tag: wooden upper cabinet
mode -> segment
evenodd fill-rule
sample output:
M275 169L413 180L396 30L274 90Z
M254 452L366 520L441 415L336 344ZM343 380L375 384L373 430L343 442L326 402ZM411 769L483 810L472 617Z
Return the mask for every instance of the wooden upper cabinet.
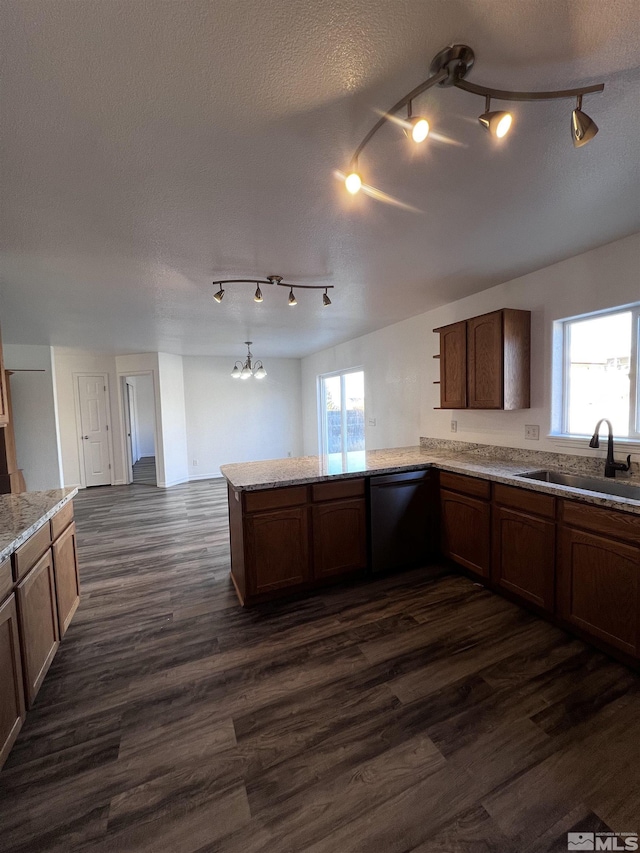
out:
M512 309L502 309L437 329L440 336L440 408L511 409L530 408L530 312Z
M440 392L442 408L466 408L467 402L467 370L466 366L467 358L467 343L466 320L443 328L440 333Z
M502 311L499 311L468 320L466 324L468 355L467 370L468 408L495 409L502 408L503 396Z
M2 348L2 342L0 337L0 427L6 426L9 422L9 404L8 400L6 378Z

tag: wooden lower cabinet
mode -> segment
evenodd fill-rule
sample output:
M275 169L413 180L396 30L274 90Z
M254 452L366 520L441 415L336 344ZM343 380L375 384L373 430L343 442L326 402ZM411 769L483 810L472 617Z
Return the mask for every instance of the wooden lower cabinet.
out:
M60 639L64 636L79 604L80 596L76 541L76 530L75 523L71 523L54 542L52 547L54 572L56 589L57 610Z
M441 547L444 555L482 577L489 577L490 563L490 531L491 507L488 501L444 489L441 489L440 496L441 524Z
M21 655L18 630L16 600L13 593L0 607L0 768L3 765L23 724L25 717L25 706Z
M34 567L18 585L16 590L26 697L28 707L31 707L60 643L52 551L48 549Z
M348 573L367 568L366 530L366 504L364 499L356 498L312 505L313 565L314 577L319 579Z
M565 526L561 528L557 578L557 612L562 619L586 633L636 658L640 658L640 547L605 536Z
M554 610L555 544L555 522L502 506L493 506L492 560L491 579L496 586L538 606L551 614Z
M257 512L246 517L246 572L248 584L249 595L259 595L279 589L303 584L310 579L309 552L309 536L308 507L304 505L268 512Z

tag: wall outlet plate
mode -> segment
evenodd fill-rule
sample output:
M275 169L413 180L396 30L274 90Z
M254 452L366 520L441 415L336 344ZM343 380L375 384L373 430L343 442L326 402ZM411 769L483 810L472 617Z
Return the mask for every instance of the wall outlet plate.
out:
M539 440L539 425L525 425L525 439L532 440Z
M368 425L374 427L376 426L376 418L368 418Z
M451 432L455 433L456 431L457 433L457 420L451 420Z

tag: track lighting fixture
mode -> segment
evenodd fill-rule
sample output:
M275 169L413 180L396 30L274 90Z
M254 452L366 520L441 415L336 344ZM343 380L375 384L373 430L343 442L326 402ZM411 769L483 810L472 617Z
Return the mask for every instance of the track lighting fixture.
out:
M236 361L231 373L231 378L241 378L245 380L253 376L257 379L262 379L268 375L263 365L262 361L259 360L252 364L252 354L250 350L251 341L246 341L248 352L245 362L240 361Z
M356 194L362 186L362 180L357 170L358 158L377 131L391 118L405 108L409 108L408 123L408 133L417 142L424 140L429 132L428 120L411 116L411 105L413 100L434 86L447 87L453 86L486 99L485 111L479 118L480 124L498 139L504 137L511 127L513 118L511 113L503 111L490 112L490 100L527 101L578 98L577 106L572 115L572 139L575 147L580 147L590 141L598 131L596 124L581 110L582 96L603 91L605 84L600 84L565 90L535 92L500 90L468 82L465 77L474 65L475 57L473 50L465 45L456 44L445 48L436 55L430 64L430 76L423 82L402 98L385 113L369 131L356 149L351 159L351 167L344 183L349 193Z
M323 306L332 305L327 293L328 289L333 289L334 285L311 285L293 284L284 282L282 276L276 275L270 275L264 280L257 281L256 279L240 279L217 281L213 281L213 286L220 289L212 296L216 302L220 303L225 293L223 286L231 284L255 284L256 288L254 296L254 300L257 304L263 302L263 296L260 285L274 285L282 287L288 287L290 291L288 303L291 307L297 305L297 300L292 288L301 289L324 290L323 299Z
M485 107L485 111L478 119L481 125L492 134L495 138L503 138L509 131L511 127L513 118L510 112L502 111L490 111L490 96L486 96Z
M575 147L581 147L590 141L598 132L598 128L594 121L585 113L582 110L582 95L578 95L577 100L576 109L573 110L571 126L573 143Z

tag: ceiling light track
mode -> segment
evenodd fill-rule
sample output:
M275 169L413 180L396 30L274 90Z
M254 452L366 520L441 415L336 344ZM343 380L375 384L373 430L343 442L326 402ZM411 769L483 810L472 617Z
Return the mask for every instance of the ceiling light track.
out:
M263 296L260 285L273 285L288 288L290 291L288 302L289 306L293 306L297 305L297 300L293 291L295 289L323 290L323 306L328 306L332 304L330 299L327 293L328 289L333 289L334 285L309 285L293 284L284 282L282 276L276 275L269 275L263 280L254 278L246 279L237 279L213 281L213 286L220 289L212 296L216 302L220 303L225 295L225 291L224 286L234 284L249 284L257 286L254 296L254 301L258 303L263 302Z
M388 119L408 106L407 125L408 129L407 136L417 142L423 142L429 131L429 123L425 117L412 117L412 101L434 86L455 87L484 98L486 102L485 111L479 118L479 123L494 136L500 138L506 135L512 124L512 114L504 111L489 112L489 100L505 100L518 102L577 98L577 105L572 114L571 132L574 146L580 147L593 138L598 131L597 125L581 110L582 96L604 91L604 83L570 89L550 91L513 91L493 88L471 83L464 79L474 65L475 57L473 50L465 45L453 45L442 50L433 59L430 67L431 75L391 107L374 125L355 150L350 162L350 168L345 180L346 188L354 195L362 187L362 177L357 170L360 154L380 128L387 123ZM414 129L419 126L419 122L424 122L419 133L413 133Z

